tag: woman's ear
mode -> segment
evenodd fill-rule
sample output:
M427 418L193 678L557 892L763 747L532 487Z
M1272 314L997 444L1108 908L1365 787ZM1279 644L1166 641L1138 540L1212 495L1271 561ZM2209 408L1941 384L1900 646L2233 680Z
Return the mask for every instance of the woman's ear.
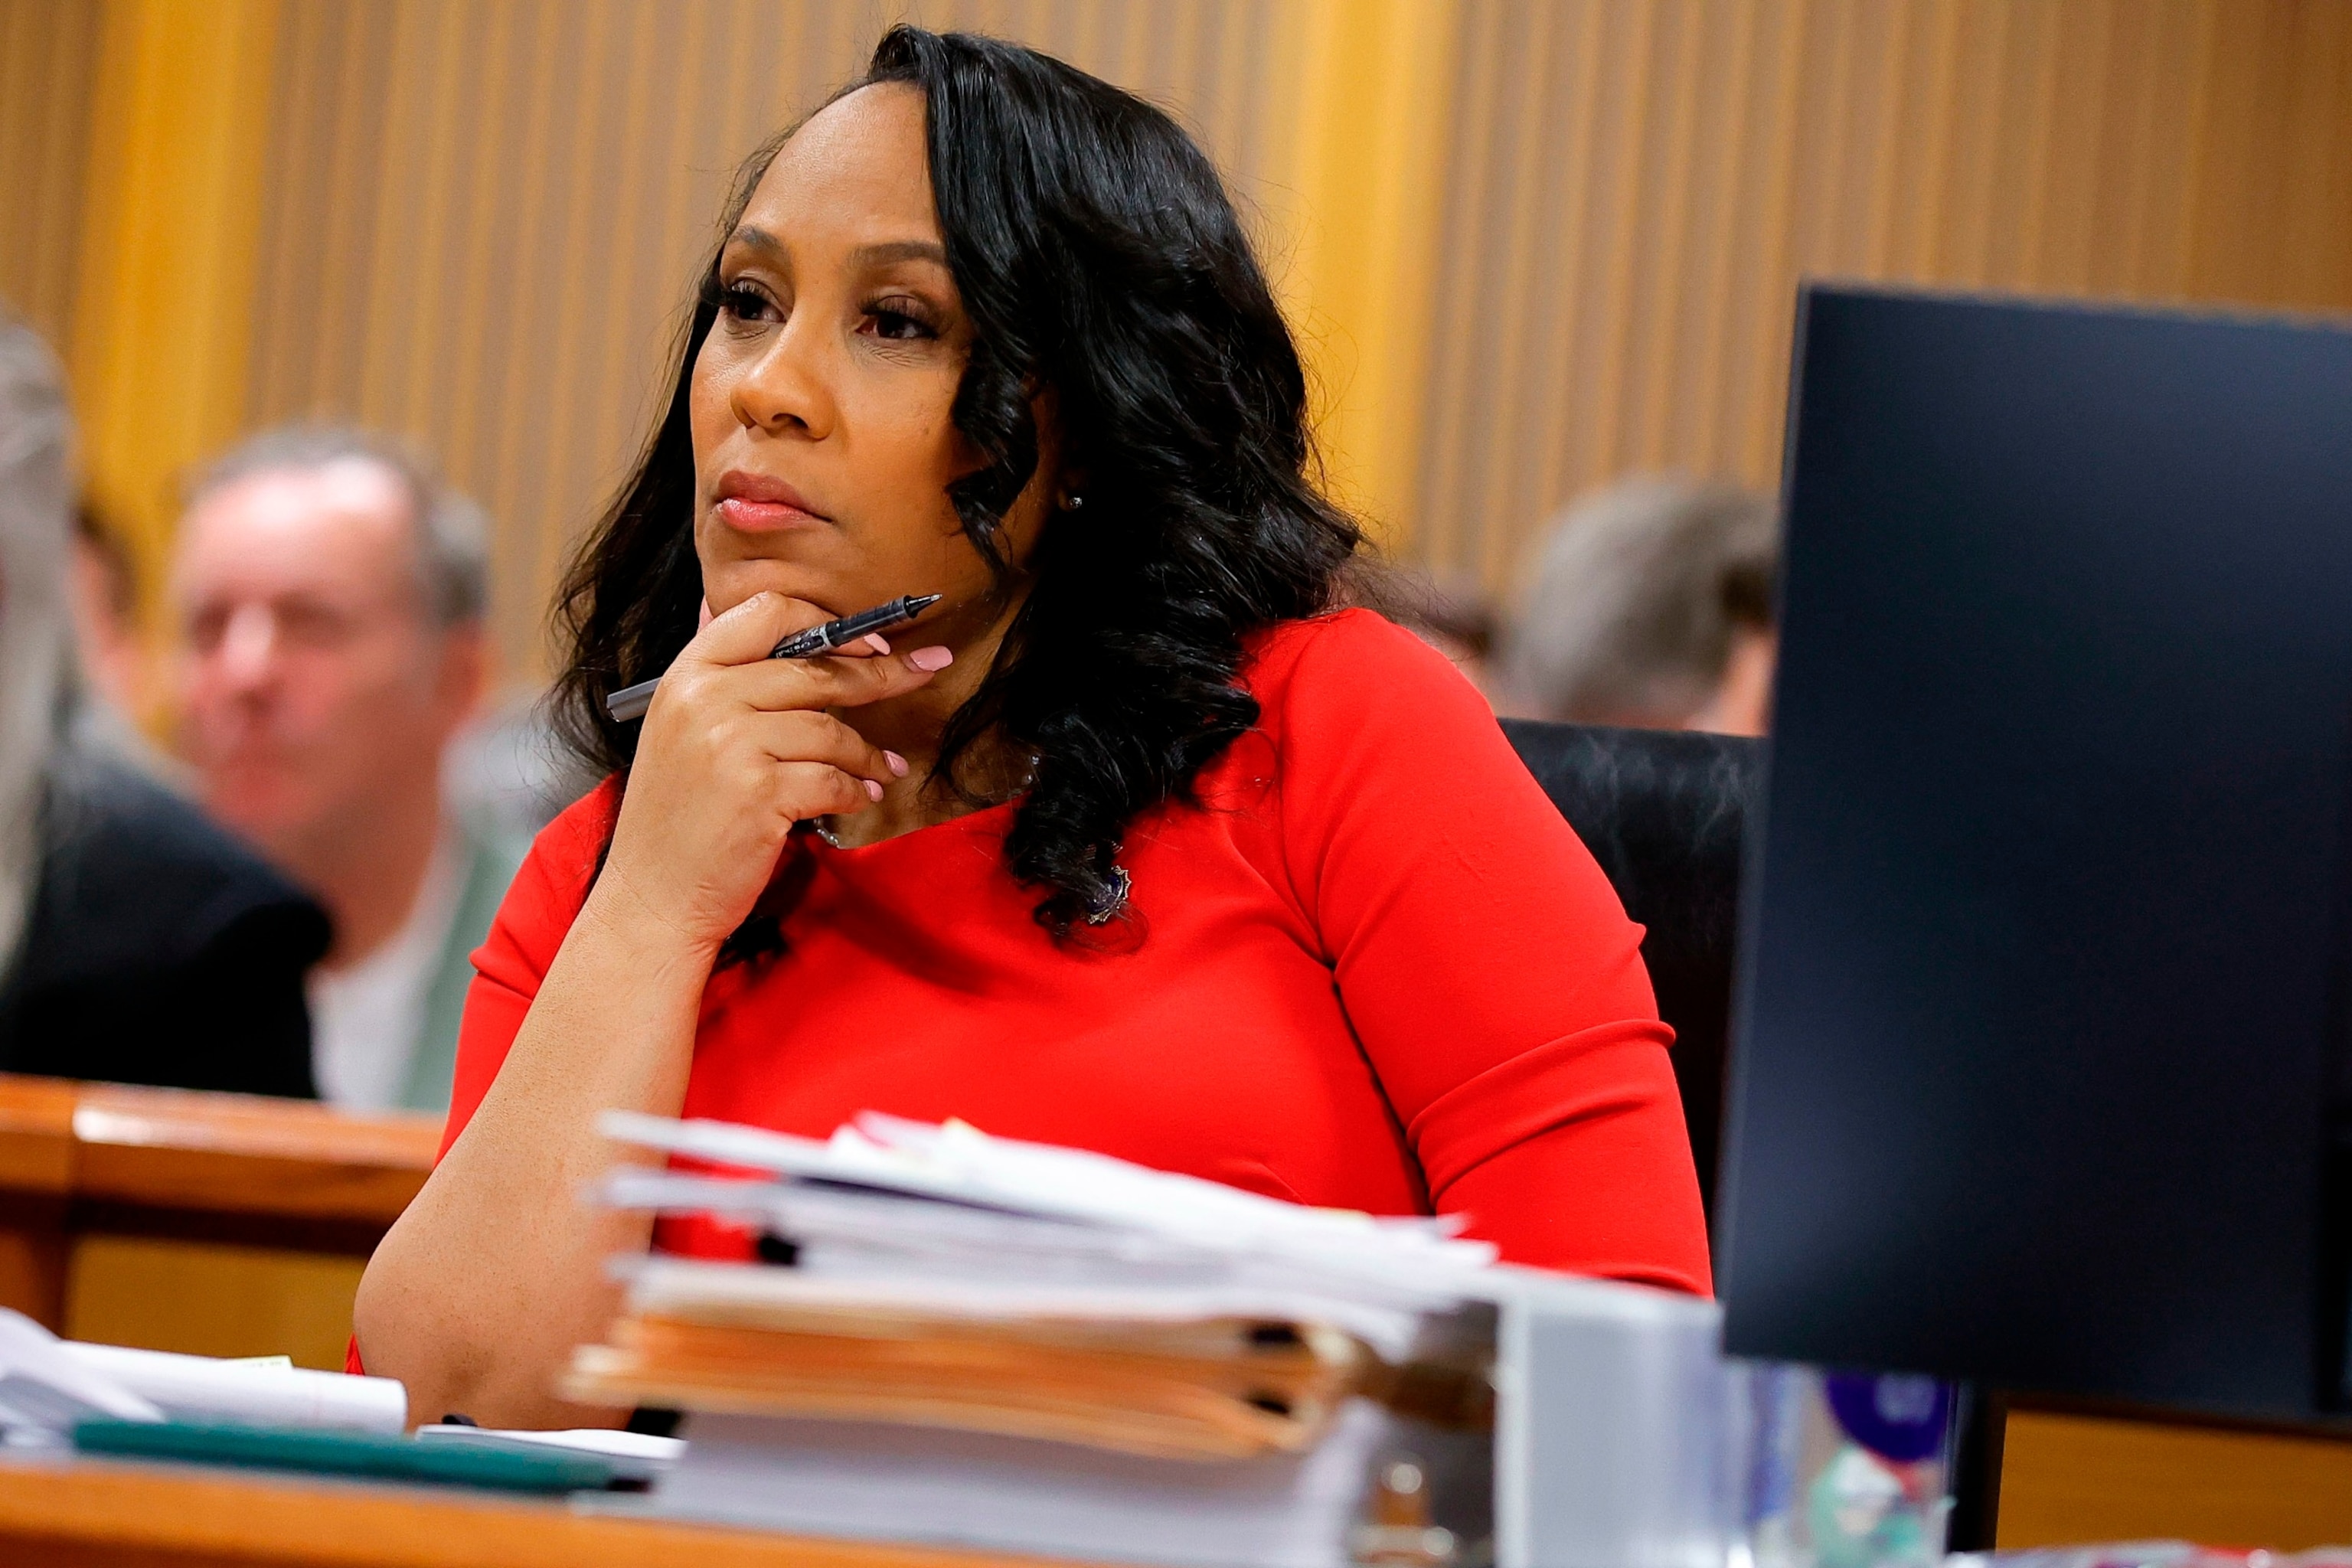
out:
M1050 385L1032 396L1032 411L1038 435L1039 472L1051 476L1046 496L1048 507L1056 511L1074 511L1084 508L1087 476L1084 464L1073 462L1060 415L1059 399Z
M1036 438L1036 463L1022 492L1003 517L1003 546L1011 563L1024 571L1038 541L1053 518L1068 510L1070 471L1063 463L1064 447L1058 400L1049 386L1032 395L1030 404Z

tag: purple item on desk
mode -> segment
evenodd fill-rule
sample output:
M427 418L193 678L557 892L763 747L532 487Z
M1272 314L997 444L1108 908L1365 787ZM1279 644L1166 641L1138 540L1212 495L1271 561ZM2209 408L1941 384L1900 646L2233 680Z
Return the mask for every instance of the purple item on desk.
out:
M1915 1464L1937 1453L1951 1415L1951 1387L1927 1376L1833 1373L1823 1376L1825 1400L1841 1427L1853 1441L1883 1458L1896 1464Z

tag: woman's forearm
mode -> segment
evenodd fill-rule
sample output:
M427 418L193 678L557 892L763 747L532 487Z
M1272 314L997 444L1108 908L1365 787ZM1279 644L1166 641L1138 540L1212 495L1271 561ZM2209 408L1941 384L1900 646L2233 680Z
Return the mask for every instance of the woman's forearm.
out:
M616 1422L620 1414L565 1405L552 1390L574 1346L602 1337L616 1302L606 1260L648 1245L650 1221L583 1204L584 1190L625 1155L595 1132L597 1114L614 1108L675 1116L683 1105L701 997L719 946L755 905L799 821L868 809L886 794L883 779L915 789L907 761L871 744L831 712L915 694L952 661L944 646L890 656L878 639L820 660L777 660L769 656L781 637L827 619L818 605L759 592L711 620L672 662L645 718L602 868L471 1120L371 1261L353 1309L359 1348L370 1370L403 1379L418 1419L456 1411L489 1425L541 1426Z
M614 1107L675 1116L683 1100L698 1005L714 954L681 941L610 875L602 880L564 941L493 1085L461 1135L372 1258L354 1306L354 1326L368 1370L408 1384L412 1421L430 1421L457 1410L488 1426L614 1425L621 1413L587 1410L557 1400L552 1386L575 1345L601 1338L616 1303L606 1259L647 1246L649 1220L583 1204L583 1191L614 1163L632 1157L596 1134L596 1115Z

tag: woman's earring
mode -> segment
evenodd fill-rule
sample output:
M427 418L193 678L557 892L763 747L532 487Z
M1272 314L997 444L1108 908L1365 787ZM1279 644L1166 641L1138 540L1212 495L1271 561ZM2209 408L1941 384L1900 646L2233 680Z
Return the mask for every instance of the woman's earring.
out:
M1072 492L1065 497L1061 504L1061 510L1067 511L1077 511L1085 506L1085 498L1081 493Z
M1114 864L1109 870L1108 886L1105 899L1083 918L1088 926L1103 926L1124 913L1130 898L1132 887L1131 877L1125 868Z

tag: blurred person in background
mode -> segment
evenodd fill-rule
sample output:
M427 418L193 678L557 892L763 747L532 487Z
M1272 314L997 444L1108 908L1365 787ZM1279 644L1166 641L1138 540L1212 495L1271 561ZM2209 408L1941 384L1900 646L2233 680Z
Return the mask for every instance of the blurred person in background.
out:
M1498 698L1497 679L1494 665L1500 628L1495 604L1475 580L1455 574L1433 574L1417 569L1364 567L1352 575L1350 599L1386 616L1444 655L1493 704Z
M1777 508L1769 498L1737 488L1663 476L1626 481L1575 503L1552 525L1539 549L1533 582L1507 639L1504 666L1507 711L1561 721L1759 735L1766 732L1776 647L1772 592L1780 550Z
M184 637L179 682L183 746L205 805L321 900L333 921L334 943L310 979L314 1070L321 1099L356 1109L445 1107L473 951L488 930L524 847L460 821L442 790L445 752L475 711L486 679L486 546L479 511L396 445L356 431L306 427L261 434L220 458L194 484L176 540L170 590Z
M455 738L444 756L442 784L450 815L479 837L525 846L565 808L594 788L602 777L583 764L553 726L547 692L525 690L509 694L484 710Z
M326 917L289 882L184 802L89 739L72 619L73 525L69 499L69 423L57 363L35 334L0 316L0 1070L287 1096L310 1095L310 1037L302 976L329 943Z
M72 722L75 743L114 757L184 793L188 785L185 769L150 742L141 726L152 708L152 680L150 657L138 626L139 576L136 562L117 531L87 501L75 509L70 577L72 617L83 692Z
M118 534L86 503L75 508L71 573L76 638L83 677L92 693L126 716L137 716L144 707L142 653L137 630L138 579L135 565Z

